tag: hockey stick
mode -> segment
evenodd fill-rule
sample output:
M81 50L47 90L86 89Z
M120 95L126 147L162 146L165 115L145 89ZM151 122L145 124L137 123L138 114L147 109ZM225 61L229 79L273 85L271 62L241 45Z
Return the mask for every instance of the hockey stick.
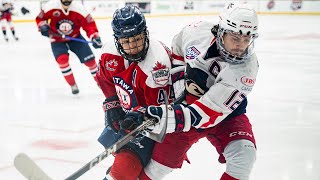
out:
M78 41L78 42L87 43L87 44L94 43L92 41L88 41L84 39L76 38L64 35L62 35L62 38L69 40Z
M125 136L116 142L114 145L107 149L102 153L85 165L77 171L65 179L66 180L74 180L76 179L88 171L93 167L99 163L104 159L110 155L118 150L136 137L140 132L144 130L149 126L153 125L156 123L154 119L148 119L148 120L143 122L142 124Z
M166 116L163 128L160 132L159 134L154 133L147 131L143 131L142 133L143 135L160 143L162 143L165 137L167 128L168 114L168 105L169 105L167 93L164 91L165 108L166 110Z
M77 171L67 178L64 180L74 180L76 179L88 171L94 166L101 162L104 159L111 154L115 152L125 145L130 141L134 139L140 132L144 132L144 130L148 127L153 125L157 123L157 119L146 119L142 124L125 136L119 140L112 146L85 165ZM159 135L152 133L148 133L153 137L152 139L159 142L163 142L166 133L168 116L168 104L169 104L166 91L164 94L166 109L166 118L165 122L164 127L160 133Z
M80 42L89 44L94 42L91 41L88 41L84 39L76 38L65 35L63 35L56 33L50 32L49 34L52 36L60 37L64 39L69 40Z
M97 156L81 168L65 179L66 180L74 180L78 178L88 171L107 157L118 150L132 140L141 132L145 130L148 127L158 123L156 119L147 119L140 125L135 129L119 140L113 145L105 150L104 152ZM14 161L14 165L19 172L29 180L52 180L40 167L36 165L34 161L25 154L21 153L15 157ZM159 135L154 134L149 132L150 135L162 142L165 136L167 126L168 114L168 109L167 111L168 104L168 100L165 92L166 114L166 119L163 130L161 131Z
M149 119L145 121L142 124L125 136L123 137L119 140L113 145L107 149L102 153L96 157L86 164L84 166L68 177L64 180L74 180L78 178L100 162L107 157L118 150L125 145L130 141L136 137L140 132L144 130L149 126L151 126L155 124L155 119ZM34 161L29 158L26 154L22 153L21 153L16 156L14 161L14 165L19 172L28 179L31 180L52 180L40 167L36 165Z
M15 158L14 161L14 165L19 172L25 177L29 180L52 180L40 167L35 164L35 163L30 157L23 153L19 153Z

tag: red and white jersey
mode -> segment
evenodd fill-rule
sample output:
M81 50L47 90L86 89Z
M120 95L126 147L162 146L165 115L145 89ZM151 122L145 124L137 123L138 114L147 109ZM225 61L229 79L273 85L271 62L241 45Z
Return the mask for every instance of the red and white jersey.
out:
M14 9L14 7L12 3L11 2L7 2L3 1L3 2L0 6L0 20L4 20L4 19L8 21L6 22L11 22L12 20L12 12Z
M50 32L54 40L60 42L66 41L59 36L64 35L72 37L76 37L79 36L81 26L86 33L89 38L98 35L98 30L95 22L91 15L87 11L83 5L79 2L73 1L66 11L63 8L60 0L51 0L43 6L42 10L36 18L36 22L38 26L40 26L49 22L50 22Z
M172 83L171 82L170 73L171 65L170 50L165 45L158 41L153 39L150 36L149 41L149 48L146 56L144 60L140 62L130 62L122 57L118 52L113 41L109 41L104 45L99 62L99 69L97 76L99 84L106 98L108 98L117 95L124 110L127 112L138 106L157 105L163 104L165 102L164 97L164 90L170 97L169 102L173 101L174 94L170 87Z
M186 90L187 92L186 99L188 106L182 108L185 115L185 121L193 126L197 128L208 128L216 125L230 115L238 115L246 112L247 96L252 90L255 83L259 65L255 54L248 60L241 64L231 64L225 61L217 49L216 42L216 38L211 31L214 25L207 22L198 22L184 27L182 31L175 36L172 42L172 51L175 64L186 64Z

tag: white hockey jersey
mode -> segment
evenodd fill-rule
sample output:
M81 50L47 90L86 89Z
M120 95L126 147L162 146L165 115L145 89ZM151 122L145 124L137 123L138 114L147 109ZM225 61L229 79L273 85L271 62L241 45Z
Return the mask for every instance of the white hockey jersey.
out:
M256 55L254 53L251 58L244 63L240 64L233 64L227 63L219 53L216 44L216 38L211 31L214 25L207 22L198 22L184 27L182 31L175 36L172 42L172 51L175 64L182 64L186 63L185 75L186 85L186 99L188 106L185 107L181 106L184 116L184 125L181 131L188 131L191 126L198 128L206 128L214 126L226 119L246 112L247 99L247 95L251 92L256 80L257 73L259 67Z

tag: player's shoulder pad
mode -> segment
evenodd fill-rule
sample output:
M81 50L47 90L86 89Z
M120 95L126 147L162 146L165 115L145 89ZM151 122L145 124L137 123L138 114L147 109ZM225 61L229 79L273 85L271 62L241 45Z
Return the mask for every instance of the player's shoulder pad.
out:
M120 55L117 50L115 46L114 42L112 38L107 38L107 42L106 40L101 50L101 54L105 54L105 53L117 55L121 56Z
M69 11L73 11L78 13L82 15L83 17L87 17L88 15L89 14L84 5L83 6L80 2L74 1L73 1L70 6L69 9L70 7Z
M258 60L257 59L256 54L253 54L251 58L246 62L241 64L235 65L230 65L230 69L229 70L233 73L234 77L235 78L237 83L236 84L237 88L246 94L249 94L247 93L251 92L252 88L255 84L259 68Z
M188 34L194 35L195 33L200 34L206 33L205 34L211 33L211 29L213 28L214 24L206 21L196 21L188 25L183 28L184 34L190 35Z
M49 11L54 9L58 9L62 10L62 6L60 1L54 0L56 1L50 1L44 4L42 8L42 10L45 12L43 13L49 12Z
M171 62L170 57L168 53L162 43L154 39L150 38L149 43L149 48L146 56L145 59L138 64L141 69L147 74L147 72L150 72L158 62L170 68L171 68Z
M171 66L171 61L170 56L167 51L165 46L160 42L154 39L150 38L149 47L148 52L146 57L143 61L138 64L140 68L147 76L146 83L149 87L154 88L166 86L167 84L171 84L170 72Z
M259 68L258 60L256 55L257 54L253 53L250 59L244 62L245 63L237 64L230 64L230 69L234 71L235 72L240 73L244 73L249 75L253 75L256 74Z
M210 23L202 21L194 24L191 24L184 28L181 38L180 46L184 56L185 61L187 62L190 60L194 59L199 56L200 56L204 57L207 50L212 44L214 41L215 43L215 37L211 30L214 25Z

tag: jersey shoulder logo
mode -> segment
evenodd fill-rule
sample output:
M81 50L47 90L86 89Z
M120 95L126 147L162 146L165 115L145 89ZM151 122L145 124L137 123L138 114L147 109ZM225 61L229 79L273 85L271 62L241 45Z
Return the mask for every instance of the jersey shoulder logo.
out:
M190 60L193 59L199 55L200 55L200 51L196 48L193 46L189 47L188 47L186 51L186 56L185 54L186 59Z
M248 77L246 76L242 76L240 79L241 83L246 86L251 87L255 84L255 78Z
M111 60L107 61L106 60L105 66L108 71L115 71L116 67L118 66L118 62L114 59Z
M53 16L55 17L59 17L61 14L62 13L58 10L57 10L53 12Z
M162 64L159 62L157 62L155 66L154 66L152 71L151 72L153 77L153 81L154 80L156 84L163 86L164 86L169 82L170 72L169 74L169 69L166 65Z

